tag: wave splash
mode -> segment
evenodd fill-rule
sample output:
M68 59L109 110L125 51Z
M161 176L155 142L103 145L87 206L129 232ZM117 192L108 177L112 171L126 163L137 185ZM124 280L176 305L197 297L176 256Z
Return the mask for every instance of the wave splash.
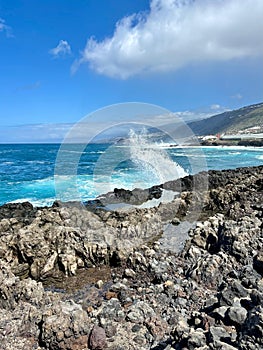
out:
M130 157L133 163L142 170L142 172L146 178L148 178L149 182L156 184L164 183L164 182L181 178L189 174L176 162L170 158L165 149L161 148L157 143L153 143L147 133L146 129L143 129L140 133L136 133L132 128L129 133L129 137L127 143L130 149Z

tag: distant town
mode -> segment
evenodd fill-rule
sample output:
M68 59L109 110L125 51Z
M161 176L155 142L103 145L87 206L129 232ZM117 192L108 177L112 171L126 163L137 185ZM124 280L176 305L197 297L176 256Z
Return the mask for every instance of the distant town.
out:
M200 136L198 137L202 145L229 145L229 144L233 145L256 146L263 146L263 125L257 126L240 131L236 131L236 133L223 133L221 134Z

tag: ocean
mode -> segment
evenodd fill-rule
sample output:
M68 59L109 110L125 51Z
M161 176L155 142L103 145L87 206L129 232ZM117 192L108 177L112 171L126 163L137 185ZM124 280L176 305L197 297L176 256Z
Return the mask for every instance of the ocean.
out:
M134 134L132 139L128 143L114 145L105 143L82 145L75 144L67 145L53 144L0 144L0 178L1 182L0 203L31 201L32 205L40 206L51 205L56 199L65 201L72 200L86 201L117 188L131 189L136 188L145 188L203 170L213 169L218 170L249 166L263 165L263 148L245 147L183 147L160 143L150 143Z

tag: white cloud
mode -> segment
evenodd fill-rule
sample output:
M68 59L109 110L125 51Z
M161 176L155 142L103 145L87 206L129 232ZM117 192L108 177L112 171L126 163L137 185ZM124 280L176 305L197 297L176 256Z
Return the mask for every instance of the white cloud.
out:
M126 115L126 123L122 123L123 113L115 113L109 118L105 118L106 115L98 109L97 113L87 116L76 123L50 123L28 124L12 126L7 126L0 128L0 143L26 143L34 142L38 143L53 142L61 143L66 136L66 142L70 142L84 143L95 138L95 140L105 139L117 136L123 136L127 134L131 127L136 130L136 126L141 129L142 124L150 127L155 127L160 129L169 133L176 125L182 126L186 123L207 118L211 116L228 110L227 108L220 106L220 110L212 111L211 106L197 110L191 110L172 112L167 111L162 114L142 113L143 114L134 113ZM148 110L145 104L145 111Z
M218 104L213 104L213 105L201 108L201 109L194 110L190 111L176 112L175 114L181 118L186 122L187 122L204 119L208 118L214 115L222 113L229 110L229 108L222 106Z
M4 19L0 18L0 32L5 32L7 37L11 37L13 36L12 34L12 30L10 26L6 25L6 23Z
M217 110L221 108L222 107L218 104L212 104L210 107L211 110Z
M0 19L0 31L4 31L6 27L5 22L1 17Z
M231 96L231 98L240 100L241 99L244 97L239 93L236 94Z
M71 54L71 48L68 42L64 40L60 40L57 46L48 52L56 58L65 56Z
M31 124L15 126L7 126L0 129L0 137L1 143L10 142L16 143L16 142L20 143L31 142L62 142L66 134L70 129L74 125L70 123L56 123L48 124Z
M113 36L100 42L92 38L88 40L80 58L72 65L72 72L76 71L81 64L88 63L92 69L98 73L112 77L125 79L132 76L146 72L166 72L173 71L193 63L213 61L225 61L237 58L262 55L263 51L262 39L263 27L262 15L263 11L263 0L150 0L150 11L129 16L124 18L117 23Z

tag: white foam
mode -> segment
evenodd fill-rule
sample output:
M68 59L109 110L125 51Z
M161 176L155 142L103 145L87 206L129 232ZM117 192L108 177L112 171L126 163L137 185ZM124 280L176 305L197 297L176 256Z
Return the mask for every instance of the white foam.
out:
M148 138L146 132L142 131L139 135L133 130L131 130L129 136L128 143L130 147L131 159L137 166L141 167L144 171L150 178L155 177L156 179L156 183L161 183L183 177L188 175L186 171L178 164L172 160L164 149L159 147L155 144L151 143Z
M1 165L11 165L16 164L14 162L10 161L6 161L1 163L3 164Z
M29 161L23 161L24 163L33 164L42 164L51 163L48 161L43 161L35 160L31 160Z
M219 145L217 146L183 146L181 147L188 148L186 147L193 148L199 148L201 147L203 149L215 149L232 150L241 150L258 151L262 151L262 147L250 146L233 146Z
M44 198L40 199L27 197L25 198L21 198L14 200L8 203L18 203L29 202L34 206L38 207L45 206L51 206L54 202L57 199L53 197L48 198Z

